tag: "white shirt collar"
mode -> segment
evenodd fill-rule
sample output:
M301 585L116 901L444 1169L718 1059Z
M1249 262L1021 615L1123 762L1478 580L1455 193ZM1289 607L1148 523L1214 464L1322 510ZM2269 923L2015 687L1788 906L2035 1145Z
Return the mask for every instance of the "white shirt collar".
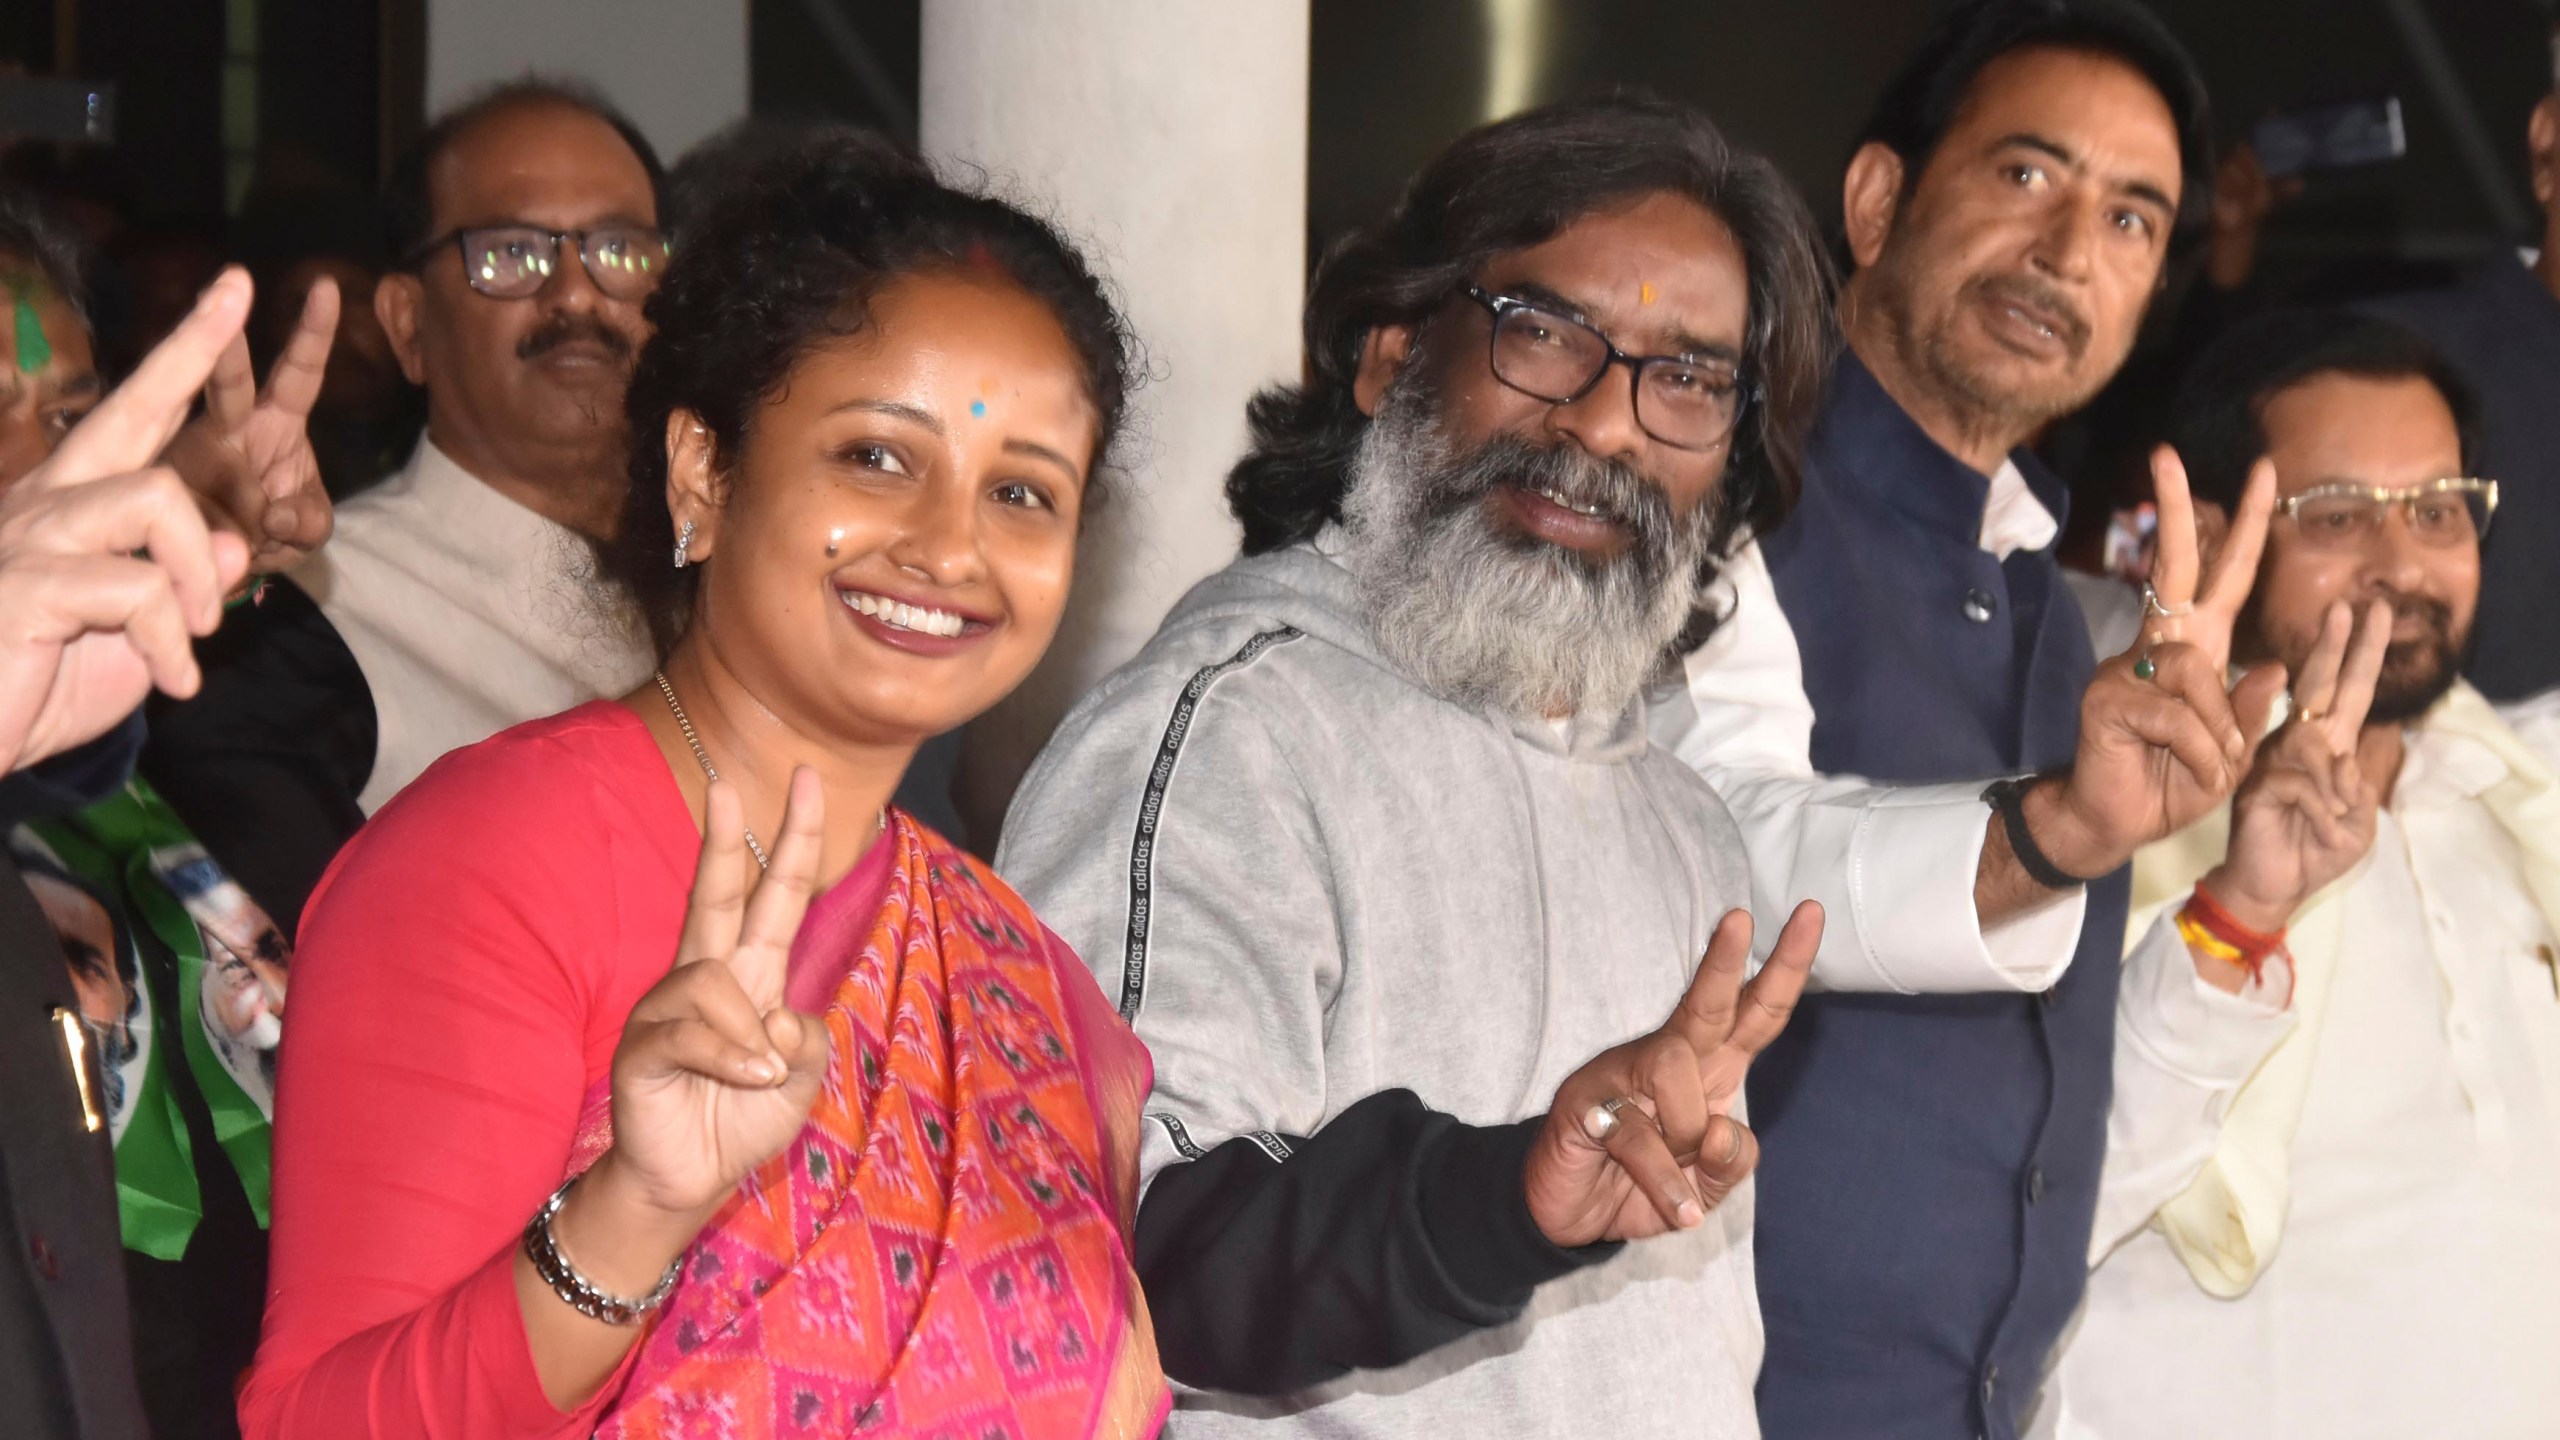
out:
M2053 542L2059 531L2058 521L2034 493L2014 460L2006 459L1991 476L1979 538L1981 548L2003 562L2014 552L2043 550Z

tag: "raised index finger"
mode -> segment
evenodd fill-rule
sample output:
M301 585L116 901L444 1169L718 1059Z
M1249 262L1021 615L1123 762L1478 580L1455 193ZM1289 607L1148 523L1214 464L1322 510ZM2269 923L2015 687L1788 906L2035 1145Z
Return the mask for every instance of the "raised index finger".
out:
M320 390L339 317L340 299L335 280L323 276L314 283L305 301L299 325L271 371L266 400L278 410L299 420L308 416Z
M1789 917L1767 961L1744 989L1740 1011L1729 1042L1754 1055L1761 1051L1782 1032L1800 996L1819 947L1826 917L1820 904L1810 899L1800 902Z
M1712 1054L1732 1032L1750 952L1753 922L1746 909L1730 909L1718 922L1697 971L1664 1028L1682 1038L1701 1056Z
M77 484L148 467L184 422L196 394L203 388L219 357L245 324L252 288L244 270L229 267L199 299L192 312L63 441L50 458L26 479L41 489Z
M211 376L204 389L206 413L218 427L227 432L246 422L254 407L256 396L256 384L245 338L244 333L234 335L218 356Z
M745 852L741 801L730 784L717 779L709 781L705 795L704 836L674 965L679 966L703 959L727 959L737 947L747 895L743 871Z
M2337 702L2339 681L2353 627L2353 609L2343 600L2336 600L2323 613L2321 629L2293 684L2292 695L2298 713L2326 716Z
M2323 721L2337 753L2353 754L2375 694L2394 625L2393 609L2386 600L2376 599L2368 608L2359 625L2340 678L2334 700Z
M2201 599L2224 613L2236 613L2253 588L2275 501L2277 478L2272 461L2262 457L2252 468L2237 511L2232 515L2230 525Z
M2186 471L2175 449L2165 444L2154 449L2151 466L2157 519L2156 542L2150 584L2162 603L2175 610L2193 600L2199 572L2199 552L2192 501Z
M742 987L761 1010L769 1011L782 1003L790 951L816 886L823 846L824 793L815 770L799 765L792 773L781 830L769 856L770 863L750 896L738 947L729 962Z

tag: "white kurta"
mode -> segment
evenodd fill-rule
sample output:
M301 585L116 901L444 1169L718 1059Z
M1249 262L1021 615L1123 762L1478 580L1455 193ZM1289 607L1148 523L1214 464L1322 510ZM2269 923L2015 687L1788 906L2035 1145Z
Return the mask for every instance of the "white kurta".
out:
M2196 1171L2237 1086L2289 1028L2280 1016L2201 990L2172 930L2155 929L2128 960L2123 1024L2177 1037L2176 1074L2157 1063L2171 1047L2119 1045L2117 1105L2147 1112L2111 1133L2145 1135L2140 1155L2111 1147L2097 1246L2105 1254L2058 1372L2057 1432L2064 1437L2244 1437L2267 1440L2547 1437L2560 1434L2560 998L2549 926L2527 890L2514 841L2475 797L2506 774L2502 762L2476 743L2417 732L2370 858L2343 894L2345 938L2293 1148L2291 1206L2274 1259L2246 1295L2225 1301L2203 1291L2157 1229L2137 1228Z
M514 725L634 688L648 678L654 659L635 617L593 582L591 548L575 532L520 505L476 478L423 438L405 469L339 508L333 539L291 576L315 601L356 660L370 689L379 728L374 767L358 802L369 816L440 756Z

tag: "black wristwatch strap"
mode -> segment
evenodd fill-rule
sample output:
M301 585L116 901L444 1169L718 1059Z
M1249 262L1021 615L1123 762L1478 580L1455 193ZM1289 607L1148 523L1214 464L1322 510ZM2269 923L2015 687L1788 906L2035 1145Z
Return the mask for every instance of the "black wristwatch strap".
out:
M2028 876L2045 888L2059 890L2081 888L2093 883L2094 877L2077 877L2061 869L2039 848L2023 815L2023 798L2028 789L2042 777L2032 776L1998 780L1985 789L1981 797L2001 819L2012 851Z

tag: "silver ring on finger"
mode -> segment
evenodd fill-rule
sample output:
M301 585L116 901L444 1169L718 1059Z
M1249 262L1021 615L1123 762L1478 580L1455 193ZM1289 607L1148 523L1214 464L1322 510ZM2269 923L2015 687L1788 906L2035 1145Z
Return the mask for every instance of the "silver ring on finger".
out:
M1614 1134L1619 1124L1619 1112L1633 1103L1631 1096L1618 1095L1602 1101L1590 1107L1583 1116L1583 1129L1593 1141L1604 1141Z
M2146 581L2142 588L2144 613L2148 616L2169 619L2182 618L2193 613L2195 606L2192 600L2183 604L2173 607L2162 601L2151 583Z

